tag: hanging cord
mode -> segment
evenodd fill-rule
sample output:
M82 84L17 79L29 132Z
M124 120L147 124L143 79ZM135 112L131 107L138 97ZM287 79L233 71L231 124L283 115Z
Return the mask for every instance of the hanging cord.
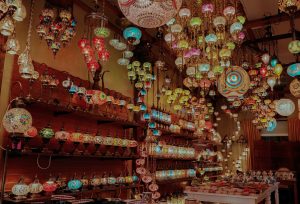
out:
M47 167L42 167L39 163L40 154L38 154L36 163L37 163L38 168L43 169L41 170L45 170L49 169L50 165L51 167L52 155L49 156L48 165Z
M31 41L32 27L33 15L34 17L33 13L34 15L33 10L34 12L34 6L35 0L31 0L31 4L30 13L29 23L28 32L26 45L29 51L31 49L30 44Z

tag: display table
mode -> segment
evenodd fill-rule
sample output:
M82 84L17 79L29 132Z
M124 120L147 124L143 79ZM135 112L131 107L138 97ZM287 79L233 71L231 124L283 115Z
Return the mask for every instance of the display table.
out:
M197 192L189 191L184 191L187 195L186 199L191 200L201 201L212 202L226 203L233 204L257 204L265 200L265 204L271 204L271 195L274 191L275 193L275 204L279 204L279 198L278 189L279 183L275 183L277 184L272 185L262 193L255 195L251 195L247 196L239 195L221 194L215 193Z

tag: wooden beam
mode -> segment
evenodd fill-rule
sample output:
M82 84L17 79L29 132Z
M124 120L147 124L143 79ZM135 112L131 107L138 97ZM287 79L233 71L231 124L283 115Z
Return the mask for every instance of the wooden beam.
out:
M261 38L251 41L252 40L246 41L242 44L245 45L246 45L259 43L273 41L280 40L288 38L292 38L293 34L291 33L286 33L284 34L276 35L269 37L265 37ZM300 36L300 32L296 32L296 37L299 38Z
M286 21L290 20L290 16L288 14L284 13L279 13L278 15L268 16L264 18L250 21L246 21L245 25L244 26L245 29L250 29L264 27L268 25L275 24ZM299 11L295 13L295 19L300 18L300 11Z

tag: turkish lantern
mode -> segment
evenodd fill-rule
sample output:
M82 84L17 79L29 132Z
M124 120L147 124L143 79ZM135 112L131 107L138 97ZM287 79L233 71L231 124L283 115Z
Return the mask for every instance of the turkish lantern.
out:
M264 66L260 68L260 74L262 77L266 77L267 73L267 68Z

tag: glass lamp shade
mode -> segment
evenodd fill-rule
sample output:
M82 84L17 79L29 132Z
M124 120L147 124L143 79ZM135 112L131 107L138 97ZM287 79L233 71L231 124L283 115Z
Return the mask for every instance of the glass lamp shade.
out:
M234 42L227 42L226 45L227 48L231 50L234 50L235 48L236 47Z
M146 104L141 104L140 107L140 111L146 111L147 109L147 108Z
M181 57L178 57L175 61L176 66L183 66L185 63L185 59Z
M6 0L5 2L9 9L12 9L10 10L16 11L17 9L17 8L21 7L22 3L22 1L20 0Z
M223 14L226 18L232 18L235 14L236 12L234 7L232 6L228 6L224 9Z
M206 16L207 16L211 15L214 11L214 5L210 3L206 3L208 4L203 4L202 7L202 13Z
M48 139L52 139L50 138L54 137L55 134L53 130L50 126L48 126L44 128L39 131L39 135L43 138Z
M186 49L190 46L189 45L188 41L184 40L180 40L177 45L179 49Z
M78 42L78 46L81 50L82 49L88 45L90 45L89 40L86 38L81 38Z
M17 9L14 13L12 17L13 17L13 19L20 22L24 20L25 19L27 14L26 11L26 7L22 4L21 6L17 8Z
M43 190L46 192L52 193L53 192L57 189L58 186L57 185L54 181L50 180L46 181L43 185Z
M119 40L117 39L111 39L109 42L110 45L114 47L118 44L116 43L119 43Z
M282 116L290 116L295 110L295 106L294 102L290 99L281 99L277 101L275 105L275 109L278 114Z
M24 134L31 126L32 128L32 117L31 115L26 109L22 108L11 108L13 109L9 109L5 114L2 122L3 124L4 129L9 133L11 133Z
M240 22L237 22L233 23L230 27L230 32L232 35L236 34L242 30L243 28L243 26Z
M6 43L5 48L6 52L9 54L13 55L17 54L17 53L20 49L20 45L18 40L13 36L11 37L9 37Z
M93 43L95 47L98 51L103 50L105 46L104 43L105 45L105 41L103 37L101 37L95 36L92 40Z
M174 91L175 94L178 95L182 93L183 91L184 90L180 88L176 88Z
M132 61L132 66L136 68L141 66L141 63L138 61L134 61L133 63Z
M107 62L109 60L110 56L110 55L109 51L105 49L106 50L99 51L98 54L98 60L102 62Z
M109 37L110 33L110 30L108 28L104 27L98 27L94 29L94 32L95 36L103 38L105 38Z
M243 32L239 32L237 36L236 37L237 39L235 40L242 41L245 39L245 33Z
M180 9L178 14L180 18L189 18L191 16L191 12L190 9L186 8L181 8L183 9Z
M188 67L186 70L186 74L189 76L194 76L196 73L196 68L194 67Z
M32 194L37 194L42 192L43 190L43 186L40 182L39 184L39 180L37 178L30 184L29 185L29 192Z
M182 32L183 28L180 24L175 24L171 26L171 32L174 33L178 33Z
M66 131L62 130L61 131L57 131L55 134L55 139L63 141L66 141L70 139L70 133Z
M276 83L276 78L272 76L267 78L267 83L270 87L273 92L273 89Z
M176 15L182 4L182 0L176 0L154 1L142 1L122 0L118 0L118 2L120 9L128 20L136 25L146 28L155 28L161 26L165 24Z
M201 64L198 66L198 70L201 72L208 72L210 69L210 64Z
M32 126L33 127L31 127L25 131L24 136L24 137L28 137L32 138L37 136L38 132L36 128Z
M298 79L294 79L290 84L289 87L289 91L290 89L291 94L297 98L300 98L300 81Z
M123 42L118 42L114 47L115 49L121 51L126 49L127 47L127 45Z
M61 18L62 22L66 23L71 20L72 16L71 12L67 10L63 9L65 10L61 10L59 13L59 17Z
M295 77L300 75L300 63L297 63L290 65L287 70L287 74L292 77ZM275 68L276 70L276 68L278 65L278 63L275 67ZM275 72L275 70L273 71ZM281 67L282 69L282 66Z
M300 41L298 40L293 40L295 41L291 41L288 46L288 48L289 52L293 54L297 54L300 53Z
M130 27L126 28L123 32L123 37L130 43L132 43L137 40L140 40L142 36L142 33L140 29L136 27Z
M274 67L277 65L278 61L277 57L275 56L273 56L270 62L270 64L273 68Z
M273 69L274 74L276 74L278 78L280 76L283 70L283 69L282 65L278 63L278 64L275 65L274 70Z
M8 11L8 7L6 3L3 1L1 1L0 4L0 11L2 15L6 13Z
M127 66L130 62L127 58L119 58L117 62L119 65L123 66Z
M175 36L171 33L167 33L164 38L167 43L171 43L171 42L175 41Z
M231 57L231 53L232 54L230 49L224 48L220 50L219 54L220 58L225 60Z
M270 132L274 130L277 126L277 122L276 119L272 118L274 119L271 119L271 120L267 122L267 131Z
M87 64L87 68L92 72L94 72L98 70L100 66L98 62L95 60L93 60L88 63Z
M237 20L242 24L244 24L246 20L247 19L243 16L237 16Z
M217 36L214 34L207 34L209 35L205 36L205 41L209 44L213 44L217 42Z
M214 18L213 23L216 28L224 28L226 24L226 19L222 16L218 16Z
M53 19L55 16L55 11L54 9L46 8L47 9L43 9L41 15L42 21L47 24L48 23L50 23Z
M199 17L195 17L191 18L190 22L190 26L193 27L197 27L201 26L202 22L202 19Z
M123 54L124 58L128 58L128 59L133 57L134 53L132 51L128 50L124 51Z
M22 198L26 196L29 192L30 191L29 186L24 183L22 182L24 181L20 181L12 187L12 191L13 195L17 196L18 198Z
M4 36L9 36L13 34L15 27L13 20L7 15L5 18L0 21L0 33Z
M81 181L77 179L72 179L74 180L70 180L67 185L69 190L77 190L81 188L82 186L82 182Z
M270 59L270 55L267 53L266 53L262 55L261 58L262 62L267 65L269 63Z

